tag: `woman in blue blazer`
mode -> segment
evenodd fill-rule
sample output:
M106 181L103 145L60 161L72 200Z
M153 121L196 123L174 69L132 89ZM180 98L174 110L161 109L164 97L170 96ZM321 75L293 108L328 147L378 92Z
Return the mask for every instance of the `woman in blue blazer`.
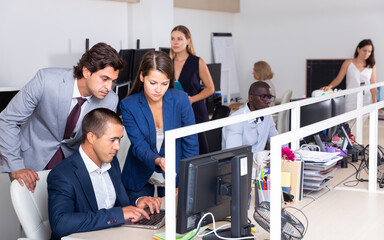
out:
M158 193L159 197L164 196L164 180L163 173L165 169L164 146L164 132L168 130L190 125L195 124L194 114L187 94L181 91L174 89L174 72L172 62L169 56L163 52L151 51L144 55L136 78L128 97L123 100L120 105L124 125L131 143L123 169L122 175L122 179L130 199L130 201L135 201L140 195L153 196L154 192L154 185L158 185ZM179 163L180 159L186 158L198 155L199 150L198 145L197 135L192 135L176 140L176 170L178 173Z

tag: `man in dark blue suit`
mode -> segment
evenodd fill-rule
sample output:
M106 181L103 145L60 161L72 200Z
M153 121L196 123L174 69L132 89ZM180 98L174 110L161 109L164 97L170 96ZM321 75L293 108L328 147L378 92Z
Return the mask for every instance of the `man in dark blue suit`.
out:
M148 214L143 209L148 207L152 213L160 210L161 198L145 197L139 198L136 202L136 206L129 206L129 199L121 180L121 173L118 161L115 155L120 146L119 141L123 135L123 125L121 119L111 110L100 108L90 112L84 117L82 125L83 136L81 145L75 153L60 163L50 172L47 180L49 198L48 202L49 218L52 231L52 239L59 239L64 236L79 232L99 230L123 224L127 220L134 222L138 221L141 217L149 218Z

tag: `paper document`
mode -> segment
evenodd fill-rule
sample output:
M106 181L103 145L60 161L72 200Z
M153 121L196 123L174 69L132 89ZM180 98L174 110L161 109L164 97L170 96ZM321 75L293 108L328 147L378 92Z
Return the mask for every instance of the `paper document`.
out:
M297 160L298 159L302 158L304 161L321 162L325 162L329 161L333 159L339 155L339 152L332 153L326 152L311 151L305 150L299 150L294 153L299 153L295 155Z

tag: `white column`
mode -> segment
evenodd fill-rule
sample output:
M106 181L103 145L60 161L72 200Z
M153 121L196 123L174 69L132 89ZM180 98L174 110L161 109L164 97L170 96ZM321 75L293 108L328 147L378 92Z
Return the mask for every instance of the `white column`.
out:
M128 19L129 25L128 33L129 37L129 48L136 48L136 40L140 38L140 48L154 48L158 51L158 47L170 47L170 33L174 25L174 17L173 0L140 0L139 3L130 4L129 9L129 15Z

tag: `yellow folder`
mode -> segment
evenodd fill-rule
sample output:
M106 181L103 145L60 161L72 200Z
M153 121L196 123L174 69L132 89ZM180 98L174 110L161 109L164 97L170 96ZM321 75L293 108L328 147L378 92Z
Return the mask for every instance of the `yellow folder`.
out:
M290 173L290 178L291 194L293 194L295 198L295 200L300 200L302 199L303 183L303 162L301 161L292 161L282 160L282 172Z

